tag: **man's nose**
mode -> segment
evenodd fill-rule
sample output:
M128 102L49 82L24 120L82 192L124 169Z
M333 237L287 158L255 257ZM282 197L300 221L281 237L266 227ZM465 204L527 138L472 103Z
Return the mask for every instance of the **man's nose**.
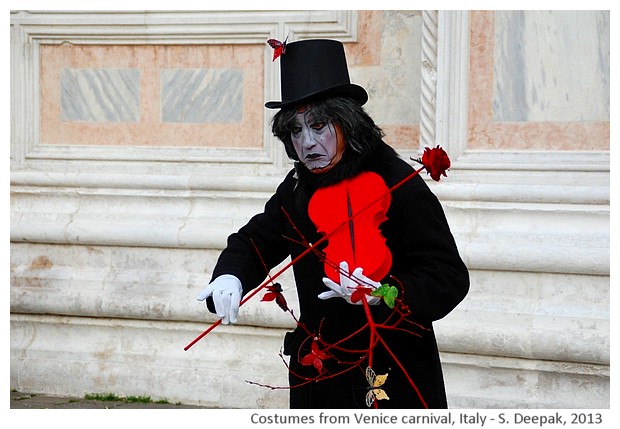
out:
M302 131L301 140L302 145L305 149L309 149L313 148L316 144L316 142L309 129L307 129Z

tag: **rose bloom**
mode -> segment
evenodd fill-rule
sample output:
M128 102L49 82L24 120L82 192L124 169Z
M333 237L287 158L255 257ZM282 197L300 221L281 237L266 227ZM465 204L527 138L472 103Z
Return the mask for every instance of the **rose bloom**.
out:
M431 149L427 147L424 152L421 161L431 178L436 181L440 180L441 175L447 177L446 171L450 168L451 164L450 160L446 152L438 146Z

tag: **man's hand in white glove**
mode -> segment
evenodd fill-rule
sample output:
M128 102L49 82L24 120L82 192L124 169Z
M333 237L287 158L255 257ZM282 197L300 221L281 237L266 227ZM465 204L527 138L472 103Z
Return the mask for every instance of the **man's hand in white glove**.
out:
M356 305L361 305L363 301L359 300L354 302L350 299L358 286L375 289L382 285L363 275L363 268L359 267L354 270L352 274L349 274L348 262L344 261L340 263L340 285L327 278L323 278L323 283L331 290L319 294L317 297L324 300L335 297L340 297L345 299L348 303ZM371 305L380 304L381 298L369 295L366 295L367 302Z
M240 280L232 275L226 274L218 277L214 280L197 296L196 300L203 301L212 295L216 315L221 319L223 324L236 323L242 294L242 286Z

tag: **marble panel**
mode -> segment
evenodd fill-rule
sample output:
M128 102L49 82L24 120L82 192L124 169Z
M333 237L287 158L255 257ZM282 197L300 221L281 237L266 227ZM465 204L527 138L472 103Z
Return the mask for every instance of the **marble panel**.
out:
M604 15L592 16L582 24L573 24L574 34L568 40L580 39L580 44L571 46L569 42L560 42L561 36L554 35L553 26L557 27L574 15L562 15L557 11L541 15L534 15L537 31L530 30L526 22L533 20L527 15L507 15L513 19L506 22L506 15L493 11L471 11L470 16L470 50L468 110L468 150L501 150L510 151L533 150L588 151L608 151L610 147L609 101L604 80L609 77L609 69L604 58L610 52L605 46L609 33L604 24ZM585 63L578 68L572 67L573 57ZM504 30L504 25L512 26L520 31ZM506 59L496 58L505 52L510 54ZM497 32L507 35L498 39ZM600 83L588 84L600 78ZM581 86L591 89L574 88Z
M161 88L162 122L201 123L208 123L213 122L228 123L241 122L243 115L243 74L241 70L197 69L167 69L161 71Z
M265 45L193 45L137 44L103 46L71 44L51 45L40 45L39 78L39 91L40 143L44 145L73 145L258 148L263 147L264 115L264 68L263 64ZM183 87L177 86L180 81L173 79L174 74L183 80Z
M553 121L557 122L584 121L609 121L610 113L610 36L609 11L495 11L495 17L494 82L493 115L495 122Z
M421 58L422 18L420 10L403 10L401 11L359 11L358 24L358 43L345 45L352 82L359 84L366 89L369 95L369 101L364 107L385 133L385 142L399 149L416 149L419 143Z
M139 118L140 96L140 73L138 69L76 69L64 68L61 72L60 82L61 88L61 119L65 121L120 122L136 122Z

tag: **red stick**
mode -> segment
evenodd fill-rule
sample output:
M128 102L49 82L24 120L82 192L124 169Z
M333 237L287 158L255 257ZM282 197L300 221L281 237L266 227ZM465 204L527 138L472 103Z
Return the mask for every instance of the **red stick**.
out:
M240 306L246 302L281 275L293 265L308 254L314 250L314 248L328 239L332 235L342 227L349 224L350 221L383 199L387 193L390 193L397 189L405 183L420 173L425 167L422 166L396 184L388 190L386 194L380 196L358 212L352 215L329 233L325 235L278 271L278 272L266 280L259 286L245 296L240 302ZM215 322L206 330L185 347L184 350L186 351L220 324L221 324L221 318Z

